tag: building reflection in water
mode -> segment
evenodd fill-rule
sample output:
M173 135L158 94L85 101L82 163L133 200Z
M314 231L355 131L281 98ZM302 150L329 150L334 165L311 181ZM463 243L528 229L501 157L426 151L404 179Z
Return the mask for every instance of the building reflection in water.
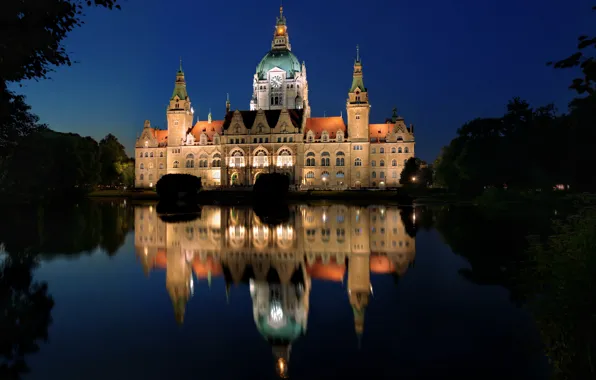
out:
M397 279L403 276L415 257L415 212L411 209L381 206L360 207L356 206L331 205L327 206L291 206L290 219L285 223L275 226L264 225L252 209L205 206L196 220L179 223L165 223L157 215L154 206L143 206L135 208L135 248L146 275L154 268L166 269L166 286L171 298L177 323L183 324L186 305L193 293L193 272L197 279L207 279L210 286L212 277L224 276L228 295L231 284L248 283L253 304L253 316L257 329L271 343L278 373L283 378L287 373L292 343L306 332L312 279L342 282L347 274L347 297L353 309L355 332L359 339L363 335L365 311L373 291L370 279L371 273L392 275Z

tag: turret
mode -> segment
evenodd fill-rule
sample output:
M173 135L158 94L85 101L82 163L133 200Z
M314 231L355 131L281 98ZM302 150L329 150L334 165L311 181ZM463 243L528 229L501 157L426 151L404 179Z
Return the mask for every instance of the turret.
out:
M368 141L368 135L370 105L368 99L368 93L363 81L362 63L360 58L359 49L357 45L357 53L354 65L352 84L349 91L347 102L348 124L348 135L352 141Z
M179 146L183 144L186 138L186 132L192 127L193 115L190 99L187 92L184 72L182 68L182 62L180 59L180 66L177 73L173 92L167 110L168 132L168 146Z

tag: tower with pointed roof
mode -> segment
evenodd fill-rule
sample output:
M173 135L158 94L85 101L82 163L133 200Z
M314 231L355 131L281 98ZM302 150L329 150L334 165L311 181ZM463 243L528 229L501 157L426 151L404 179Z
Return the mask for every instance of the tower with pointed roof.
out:
M182 62L181 59L179 69L176 74L176 78L173 92L168 105L167 112L168 134L168 146L172 146L175 147L183 145L186 138L187 131L192 127L193 115L190 99L187 93L185 75L182 66Z
M167 252L166 283L166 287L171 299L174 311L175 320L179 325L183 325L186 306L191 295L192 277L192 269L190 265L186 260L186 257L180 249L170 248Z
M355 330L356 334L360 340L363 333L365 312L368 305L371 292L370 271L370 254L358 253L353 253L349 259L348 268L348 290L349 300L353 310Z
M270 50L262 59L258 65L253 80L253 93L250 103L250 110L259 110L304 109L307 116L311 113L308 101L308 84L306 78L306 69L304 64L299 61L292 51L289 36L286 18L283 13L283 7L280 7L279 14L277 18Z
M352 142L361 142L368 141L368 132L370 108L367 89L364 85L363 76L363 69L360 55L359 46L357 46L356 60L354 64L352 84L348 93L347 105L348 125L348 133L349 137Z

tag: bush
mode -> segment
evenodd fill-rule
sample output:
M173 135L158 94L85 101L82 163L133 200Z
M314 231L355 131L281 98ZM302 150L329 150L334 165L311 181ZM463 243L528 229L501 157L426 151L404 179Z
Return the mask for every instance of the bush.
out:
M160 199L168 201L180 199L195 198L201 189L201 178L188 174L166 174L156 183L156 190Z
M288 176L278 173L272 173L268 174L263 174L258 177L253 188L253 192L256 199L273 201L285 199L289 190L290 180Z

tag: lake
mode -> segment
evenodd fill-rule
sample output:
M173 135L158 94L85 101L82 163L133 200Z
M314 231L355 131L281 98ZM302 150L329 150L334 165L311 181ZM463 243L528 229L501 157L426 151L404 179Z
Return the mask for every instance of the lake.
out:
M394 205L359 206L344 204L290 205L279 222L264 224L265 216L248 207L201 206L200 213L185 221L165 222L156 214L156 204L132 205L123 200L75 204L43 209L7 211L0 225L0 239L4 250L14 256L22 252L36 258L32 282L48 284L42 296L55 301L52 308L35 307L27 317L14 317L21 335L12 338L15 347L39 341L39 351L23 356L30 370L23 379L207 379L271 379L288 376L293 379L364 378L377 379L420 378L548 379L549 369L534 322L505 275L508 256L520 240L473 217L475 212L443 207L439 212L424 208L400 208ZM43 302L40 296L29 296L28 303ZM4 285L18 282L5 274Z

